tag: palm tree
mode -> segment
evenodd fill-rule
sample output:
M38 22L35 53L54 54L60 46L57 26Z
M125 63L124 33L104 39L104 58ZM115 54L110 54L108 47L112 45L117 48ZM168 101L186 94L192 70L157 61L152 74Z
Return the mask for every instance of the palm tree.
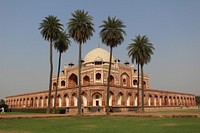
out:
M69 36L65 33L67 32L62 31L61 30L58 38L55 42L54 48L57 49L58 53L59 51L59 55L58 70L57 76L57 80L56 84L57 83L56 87L55 94L54 106L53 113L56 113L56 107L57 97L57 93L59 81L60 70L61 58L61 54L67 50L68 50L69 45L70 47L70 43Z
M41 30L40 32L42 36L45 40L50 41L50 72L49 83L49 87L48 100L47 113L50 113L50 106L51 102L50 98L51 98L52 80L53 69L52 54L52 45L53 41L57 40L59 32L60 32L61 29L62 31L62 27L63 25L58 21L60 21L57 17L50 15L47 17L45 17L44 21L43 19L41 24L40 22L40 25L39 30Z
M87 40L91 37L93 36L93 32L95 31L93 27L94 25L92 21L93 20L92 16L88 15L88 12L86 12L83 10L76 10L73 14L72 12L72 17L67 24L68 26L68 28L69 36L73 38L75 42L77 42L79 45L79 62L78 60L79 68L79 82L78 99L78 111L77 115L81 115L81 50L82 44L86 43Z
M110 47L110 55L109 66L107 88L107 93L106 110L106 114L109 115L109 104L110 82L111 65L112 57L112 49L123 42L124 40L124 36L122 35L126 35L126 32L122 29L126 27L120 19L116 19L116 17L112 18L109 15L108 20L104 20L102 25L98 27L102 28L100 32L100 35L102 42L103 43Z
M144 64L145 64L149 63L151 59L151 54L152 56L154 52L153 51L155 50L152 43L151 44L147 36L141 36L139 35L134 38L136 39L133 39L133 43L132 43L128 46L128 50L130 47L130 50L128 54L133 57L134 55L134 59L135 57L137 63L140 64L141 68L141 75L142 91L142 112L144 112L144 83L143 68Z
M139 112L139 105L140 107L139 103L140 105L139 98L139 89L140 81L139 74L140 76L139 70L140 64L140 60L138 56L139 55L138 51L139 52L138 48L138 44L136 39L132 39L133 43L129 44L129 46L127 48L128 52L128 56L131 57L132 61L133 64L134 62L135 61L138 67L138 71L137 69L138 73L138 75L137 79L138 77L137 82L137 112Z

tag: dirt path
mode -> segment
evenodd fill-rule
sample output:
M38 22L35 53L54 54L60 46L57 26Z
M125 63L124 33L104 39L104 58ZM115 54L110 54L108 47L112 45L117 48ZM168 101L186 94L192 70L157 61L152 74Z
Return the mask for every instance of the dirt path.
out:
M123 116L140 117L196 117L200 118L200 109L196 109L198 110L191 110L193 111L187 110L175 110L157 111L150 111L142 113L130 112L118 112L110 113L111 116ZM58 114L24 114L13 114L5 113L7 114L2 114L0 115L0 119L12 119L29 118L42 118L59 117L69 117L76 116L76 113ZM98 116L100 115L105 116L106 114L105 112L97 113L99 112L89 113L91 112L87 112L82 115L84 116Z

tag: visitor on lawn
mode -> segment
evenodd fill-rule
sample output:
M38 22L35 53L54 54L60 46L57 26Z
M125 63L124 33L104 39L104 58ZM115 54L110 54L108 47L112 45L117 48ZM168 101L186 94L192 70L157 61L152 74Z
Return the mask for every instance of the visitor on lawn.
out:
M5 113L4 108L3 106L1 109L1 114L4 114Z

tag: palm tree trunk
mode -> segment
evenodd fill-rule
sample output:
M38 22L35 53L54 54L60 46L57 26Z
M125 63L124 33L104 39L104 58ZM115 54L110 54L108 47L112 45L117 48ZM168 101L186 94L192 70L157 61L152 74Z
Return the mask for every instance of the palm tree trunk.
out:
M140 82L139 73L139 66L140 68L139 61L137 65L138 65L138 76L137 89L137 110L139 113L139 108L140 104L139 106L140 103L139 100L140 102L139 98L140 100L139 95L140 97L139 92L139 87L140 83L138 82Z
M78 97L78 111L77 115L81 115L81 49L82 45L80 42L79 49L79 76L78 74L79 78L79 84Z
M59 57L58 68L57 79L56 84L57 82L56 87L55 94L54 98L55 96L54 104L54 108L53 113L55 114L56 113L56 109L57 97L57 93L59 82L60 69L61 59L61 52L59 52Z
M110 77L111 69L112 55L112 45L110 48L110 57L109 66L108 77L107 90L107 99L106 103L107 101L106 106L106 115L109 115L109 104L110 90Z
M52 38L50 38L50 71L49 84L48 100L47 110L46 113L50 113L50 108L51 100L51 96L52 82L53 66L52 55Z
M142 91L142 112L144 112L144 89L143 76L143 64L141 64L141 77Z

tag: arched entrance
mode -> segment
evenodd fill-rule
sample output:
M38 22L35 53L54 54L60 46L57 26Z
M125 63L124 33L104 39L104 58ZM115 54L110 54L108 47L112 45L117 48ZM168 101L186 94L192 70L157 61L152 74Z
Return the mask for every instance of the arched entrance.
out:
M111 92L110 91L109 100L109 106L112 106L113 104L112 105L113 95L115 93Z
M77 100L78 102L77 96L78 95L74 93L72 96L73 96L73 100L74 106L77 106Z
M82 102L83 106L87 106L87 95L84 91L82 94Z
M138 101L137 103L138 98L138 94L135 94L134 101L134 106L138 106Z
M61 107L62 105L62 100L61 95L59 95L57 96L58 100L58 106Z
M130 100L131 102L130 97L131 99L131 94L129 92L127 95L126 101L126 105L129 106L130 106Z
M152 95L150 94L148 98L148 106L151 106L152 99Z
M121 106L122 104L122 98L123 94L120 92L117 96L117 105Z
M69 107L69 97L66 93L64 96L65 100L65 106L68 107Z
M92 97L93 101L93 106L102 106L102 95L99 93L94 93Z
M43 97L40 97L40 107L44 107L44 102Z

